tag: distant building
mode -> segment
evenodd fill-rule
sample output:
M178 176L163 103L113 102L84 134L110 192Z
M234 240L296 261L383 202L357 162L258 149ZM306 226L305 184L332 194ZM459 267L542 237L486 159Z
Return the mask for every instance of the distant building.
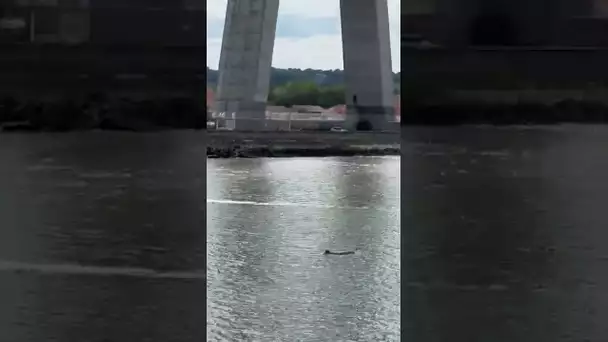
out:
M334 120L344 119L346 114L346 105L340 104L327 109L325 109L319 106L303 105L295 105L289 108L281 106L268 105L266 109L268 119L275 118L288 119L289 115L300 114L300 115L294 117L303 117L307 114L319 114L323 117L330 118ZM206 93L207 107L212 109L215 102L215 93L211 88L207 88ZM394 99L395 113L395 120L400 122L400 95L396 95Z
M395 117L395 121L399 122L400 120L401 109L400 106L400 95L396 95L394 99ZM344 116L346 115L346 106L342 104L341 105L337 105L328 109L329 112L335 113Z
M328 110L341 115L346 115L347 110L346 105L342 104L338 105L337 105L330 108L330 109Z
M213 90L209 88L207 88L206 91L206 105L208 109L214 108L215 99L215 95Z
M295 105L291 107L297 112L302 113L321 113L326 111L327 110L322 107L314 105Z

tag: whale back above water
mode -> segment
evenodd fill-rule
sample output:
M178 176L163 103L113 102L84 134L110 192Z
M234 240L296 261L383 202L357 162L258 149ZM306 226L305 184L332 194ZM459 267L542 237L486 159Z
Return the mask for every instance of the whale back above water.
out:
M327 255L344 255L355 254L355 251L347 251L337 252L333 252L329 250L325 250L324 254Z

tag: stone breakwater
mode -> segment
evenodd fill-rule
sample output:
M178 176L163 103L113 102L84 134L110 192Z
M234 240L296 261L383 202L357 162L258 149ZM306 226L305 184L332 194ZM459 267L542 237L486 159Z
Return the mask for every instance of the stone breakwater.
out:
M373 156L396 155L400 155L400 149L399 145L384 145L368 146L364 145L336 146L327 145L319 146L306 145L296 146L244 146L236 145L232 146L218 147L207 146L207 158L248 158L271 157L317 157L340 156Z
M269 157L315 157L338 156L371 156L400 155L400 134L332 133L321 132L299 133L273 133L207 132L207 158L246 158Z

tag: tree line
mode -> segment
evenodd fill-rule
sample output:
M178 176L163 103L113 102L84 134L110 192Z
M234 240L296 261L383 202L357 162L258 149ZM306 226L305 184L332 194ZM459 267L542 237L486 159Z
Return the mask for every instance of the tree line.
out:
M270 84L269 101L271 104L288 107L294 105L317 105L326 108L345 103L344 79L343 70L287 69L272 68L270 80ZM218 78L218 71L207 68L207 85L215 90ZM395 94L399 94L400 90L400 72L393 74L395 89Z
M294 105L313 105L320 106L324 108L329 108L340 104L344 104L345 100L345 93L344 86L340 85L320 86L312 82L300 82L298 83L289 83L279 86L273 88L269 94L268 103L280 106L290 107Z

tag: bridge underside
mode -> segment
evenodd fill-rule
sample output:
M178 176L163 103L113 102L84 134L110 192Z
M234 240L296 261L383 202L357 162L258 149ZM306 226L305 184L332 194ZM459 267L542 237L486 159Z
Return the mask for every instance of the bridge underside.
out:
M227 10L220 61L216 110L221 112L235 113L234 128L238 130L263 130L265 125L265 109L269 91L270 75L279 5L279 0L254 0L248 1L228 0ZM393 99L393 88L389 34L388 9L386 0L340 0L346 96L345 102L348 108L347 123L351 129L380 130L385 129L394 116Z

